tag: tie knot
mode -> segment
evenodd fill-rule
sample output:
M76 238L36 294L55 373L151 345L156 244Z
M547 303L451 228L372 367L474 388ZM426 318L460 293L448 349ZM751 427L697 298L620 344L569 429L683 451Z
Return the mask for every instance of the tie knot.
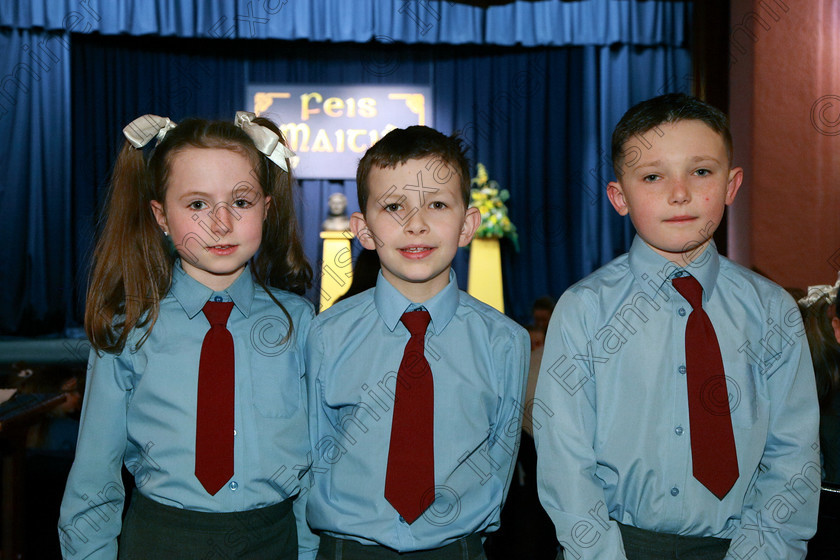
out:
M430 315L427 311L421 310L404 313L401 317L401 321L413 336L418 335L425 335L426 330L430 321Z
M228 319L233 307L233 302L216 302L208 301L203 308L203 312L211 326L220 326L225 327Z
M675 289L689 302L693 309L698 309L702 307L702 294L703 290L701 284L691 275L672 279L672 283Z

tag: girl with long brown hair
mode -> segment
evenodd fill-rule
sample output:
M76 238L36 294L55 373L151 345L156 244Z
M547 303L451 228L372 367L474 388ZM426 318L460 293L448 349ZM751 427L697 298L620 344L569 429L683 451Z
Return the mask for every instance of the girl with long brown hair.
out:
M64 495L58 529L65 558L205 558L214 555L235 558L297 558L299 532L301 552L317 548L304 520L299 471L309 463L302 349L314 308L299 295L311 283L312 273L302 250L294 209L293 184L288 158L292 155L274 122L239 111L234 122L188 119L178 124L150 114L139 118L123 129L127 139L115 164L102 230L95 249L84 323L93 346L75 460ZM136 485L124 523L121 522L125 493L120 473L124 463Z

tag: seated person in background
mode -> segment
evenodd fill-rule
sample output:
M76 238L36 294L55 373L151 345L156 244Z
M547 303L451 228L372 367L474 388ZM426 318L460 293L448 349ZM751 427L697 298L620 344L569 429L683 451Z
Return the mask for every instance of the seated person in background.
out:
M44 418L30 429L27 438L27 447L44 452L54 452L73 457L78 432L82 395L84 390L85 366L51 365L32 366L24 363L17 363L12 366L20 380L18 392L22 394L43 394L64 393L65 401L49 411Z
M805 558L807 542L816 531L819 495L818 410L813 369L795 301L780 287L718 254L712 236L742 183L742 169L732 166L732 147L727 116L706 103L682 94L668 94L637 104L623 116L612 135L612 160L617 180L608 184L607 195L619 215L629 215L637 233L629 251L569 288L559 300L549 326L535 397L554 413L534 417L539 497L553 522L566 559L629 560L715 559L792 560Z
M532 309L532 325L545 332L547 330L550 319L555 306L555 300L549 296L543 296L535 300Z
M21 511L14 511L14 515L20 516L24 548L22 557L38 559L61 558L61 551L57 536L44 534L44 529L53 527L59 515L61 498L74 456L79 429L79 421L86 370L85 366L71 363L47 364L31 364L20 362L11 366L19 395L53 395L64 392L65 399L61 404L51 409L28 428L26 436L26 451L22 471L12 477L13 483L22 485L22 495L26 497Z
M535 325L530 325L526 327L529 334L530 340L530 346L532 354L539 349L539 354L541 357L541 349L543 348L545 341L545 330Z
M807 296L799 300L799 304L814 366L820 410L820 443L823 471L823 481L840 485L840 337L834 334L840 334L840 319L838 319L836 306L838 286L810 286Z

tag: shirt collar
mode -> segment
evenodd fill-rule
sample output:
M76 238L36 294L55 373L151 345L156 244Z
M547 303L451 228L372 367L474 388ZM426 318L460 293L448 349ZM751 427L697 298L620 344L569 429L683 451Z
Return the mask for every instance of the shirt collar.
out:
M233 284L223 291L217 292L194 279L185 272L179 258L173 266L172 281L170 292L180 304L189 318L194 318L202 309L205 303L215 296L220 296L225 301L232 301L237 309L248 318L255 291L254 283L251 277L249 264Z
M430 327L435 335L439 335L446 327L454 315L459 303L460 293L457 283L455 272L450 268L448 284L437 294L425 302L419 303L412 302L404 296L379 272L374 292L374 300L377 311L389 330L394 331L403 313L423 308L429 312L431 319Z
M636 235L632 243L629 253L629 265L632 273L644 292L653 299L662 290L672 290L671 279L675 277L690 275L697 279L703 289L703 301L708 301L714 290L720 266L720 258L713 240L689 265L681 267L655 252L646 242Z

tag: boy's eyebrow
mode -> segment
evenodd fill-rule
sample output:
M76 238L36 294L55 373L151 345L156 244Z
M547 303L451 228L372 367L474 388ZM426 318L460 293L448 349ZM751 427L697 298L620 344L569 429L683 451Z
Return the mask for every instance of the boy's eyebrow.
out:
M656 161L648 162L641 162L635 166L637 168L636 169L648 167L658 167L663 165L663 162L660 160L654 160Z
M705 161L712 161L719 164L721 163L719 159L713 156L709 155L698 155L690 158L689 161L695 163ZM634 166L637 169L642 169L648 167L658 167L663 165L663 161L659 160L648 162L641 162Z
M446 197L457 198L456 194L448 191L445 189L440 189L440 188L433 191L426 190L426 198L439 198Z
M696 162L711 160L717 163L721 163L719 159L713 156L709 155L699 155L692 158L691 161Z
M390 191L383 194L376 199L379 200L400 200L406 198L406 195L400 192L395 189L390 190Z

